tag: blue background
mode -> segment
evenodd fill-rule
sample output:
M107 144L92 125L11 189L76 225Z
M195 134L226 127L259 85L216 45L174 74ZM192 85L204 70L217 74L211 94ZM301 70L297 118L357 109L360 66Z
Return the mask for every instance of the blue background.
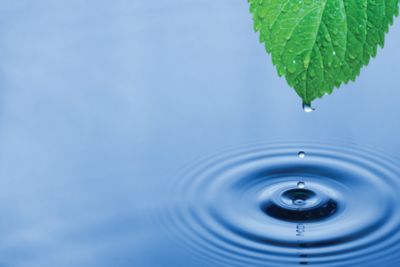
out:
M131 1L79 0L51 1L3 0L0 4L0 204L2 215L0 221L0 266L97 266L194 266L201 263L191 257L168 237L156 216L164 209L164 201L168 194L164 190L182 167L198 158L224 149L254 142L282 140L337 141L370 148L392 154L398 154L400 133L399 114L400 25L398 19L387 37L385 47L361 74L357 81L344 86L314 104L318 111L308 114L302 112L300 99L277 73L252 27L252 21L246 0L179 0L159 1L137 0Z

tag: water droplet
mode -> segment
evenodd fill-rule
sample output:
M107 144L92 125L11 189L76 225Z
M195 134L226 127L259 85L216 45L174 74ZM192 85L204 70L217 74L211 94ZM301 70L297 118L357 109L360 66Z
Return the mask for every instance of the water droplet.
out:
M304 151L300 151L299 153L298 151L298 157L301 158L305 158L305 152Z
M302 189L303 188L305 187L305 183L301 181L297 183L297 187Z
M316 109L312 107L311 104L307 104L303 102L302 106L303 110L307 113L308 113L312 112Z

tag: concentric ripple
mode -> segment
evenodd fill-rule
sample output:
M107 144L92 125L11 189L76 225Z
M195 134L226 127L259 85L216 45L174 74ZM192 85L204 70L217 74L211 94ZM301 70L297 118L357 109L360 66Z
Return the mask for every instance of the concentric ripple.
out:
M258 145L253 147L231 151L202 161L186 169L173 185L168 194L174 196L166 222L175 236L180 238L180 242L208 262L208 266L290 266L303 265L326 266L376 266L380 263L385 263L385 267L398 265L400 261L400 170L392 159L356 148L319 144L287 144ZM304 155L298 152L305 151Z

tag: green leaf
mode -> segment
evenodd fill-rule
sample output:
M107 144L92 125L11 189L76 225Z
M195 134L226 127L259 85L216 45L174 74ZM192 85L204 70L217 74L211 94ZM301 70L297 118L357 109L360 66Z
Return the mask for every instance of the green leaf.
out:
M250 4L250 10L253 15L255 30L260 33L260 41L265 44L267 52L271 54L273 63L276 67L280 76L284 75L289 85L294 88L305 104L310 104L315 99L331 93L334 88L355 79L359 75L361 68L369 63L370 58L376 56L378 46L383 47L385 34L393 22L394 17L399 13L399 0L248 0Z

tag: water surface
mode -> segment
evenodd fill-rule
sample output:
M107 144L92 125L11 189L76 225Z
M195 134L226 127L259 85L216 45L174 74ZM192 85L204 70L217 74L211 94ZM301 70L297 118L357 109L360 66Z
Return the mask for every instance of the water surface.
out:
M398 66L400 59L399 20L386 38L386 46L362 73L357 82L344 86L333 94L312 104L318 110L309 114L302 111L300 100L277 74L253 30L246 1L216 0L127 1L61 0L16 1L6 0L0 3L1 21L0 54L0 191L2 218L0 222L0 266L85 266L245 266L283 264L315 264L356 262L361 258L364 266L380 264L390 267L399 265L397 234L396 228L398 208L393 202L397 181L393 174L398 165L400 128L397 117L399 113ZM361 212L350 212L362 233L354 234L353 229L323 228L327 235L314 236L308 222L292 227L293 221L281 224L290 225L290 231L263 231L274 219L263 211L269 185L295 187L298 177L305 181L305 188L324 189L339 205L333 215L312 224L341 220L349 209L339 203L352 192L372 205ZM240 157L260 169L289 166L287 176L268 179L249 180L248 174L214 183L199 179L208 169L202 160L231 171L225 163ZM326 240L333 231L346 239L338 242L349 246L349 254L345 253L346 248L328 247L319 253L308 246L295 257L292 236L299 234L308 242ZM272 155L278 165L252 161L254 147L262 155ZM292 164L310 164L307 172L291 169ZM193 228L193 216L202 211L200 227ZM185 188L194 190L202 197L196 201L186 193ZM307 152L303 162L298 163L298 150ZM262 241L273 240L282 245L277 248ZM331 168L335 175L326 177L325 168ZM190 175L182 175L187 170L200 170ZM201 194L213 190L222 194ZM191 216L185 214L188 208L193 210ZM239 164L239 169L254 170ZM283 156L274 157L283 148ZM183 213L181 221L174 215ZM216 155L226 155L223 161ZM301 178L296 174L311 174Z

